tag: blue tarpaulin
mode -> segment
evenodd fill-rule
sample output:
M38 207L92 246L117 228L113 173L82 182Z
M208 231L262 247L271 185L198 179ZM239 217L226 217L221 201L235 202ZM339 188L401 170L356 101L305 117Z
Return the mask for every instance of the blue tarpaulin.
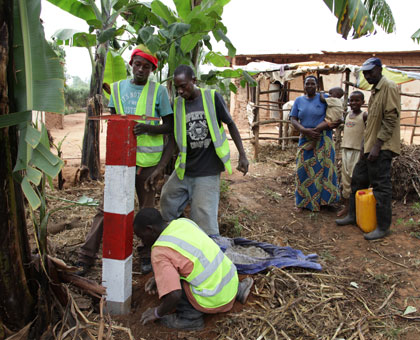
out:
M298 267L318 270L322 269L321 265L316 262L318 258L317 254L304 255L302 251L294 249L290 247L282 247L263 242L259 242L242 238L230 238L219 236L213 236L212 238L233 262L237 268L239 274L253 274L264 270L271 266L275 266L280 268L291 267ZM263 256L254 256L240 252L236 252L235 249L243 249L249 247L256 247L265 252Z

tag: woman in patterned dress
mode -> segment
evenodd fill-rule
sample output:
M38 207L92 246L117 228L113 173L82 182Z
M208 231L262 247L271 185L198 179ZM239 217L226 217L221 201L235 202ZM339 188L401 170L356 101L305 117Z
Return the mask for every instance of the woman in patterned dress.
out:
M337 174L335 162L335 153L334 144L332 138L332 131L325 121L321 128L315 129L320 123L324 121L326 110L326 104L321 102L319 93L316 92L317 88L317 78L313 76L309 76L305 78L304 85L305 95L298 97L295 101L290 116L292 124L300 133L296 164L297 168L296 173L296 189L295 193L296 201L296 206L300 211L304 208L314 211L319 211L322 205L327 206L339 201L339 190L337 180ZM313 140L317 141L315 149L306 150ZM338 121L333 124L334 128L338 126L342 121Z

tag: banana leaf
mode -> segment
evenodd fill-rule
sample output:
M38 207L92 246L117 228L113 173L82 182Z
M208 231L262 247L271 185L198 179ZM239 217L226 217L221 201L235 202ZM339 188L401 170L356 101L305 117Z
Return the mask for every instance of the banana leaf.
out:
M325 3L338 19L337 26L337 33L341 34L346 40L351 30L353 30L352 38L355 39L375 32L375 28L371 17L362 0L324 0Z
M18 151L18 158L13 172L23 171L22 175L13 176L19 180L23 191L32 209L40 208L42 197L41 199L30 183L39 184L41 176L39 170L46 174L51 177L55 177L63 166L63 161L49 151L49 144L46 130L43 125L40 131L31 126L31 111L44 111L60 113L64 113L64 71L59 59L45 39L44 30L40 21L41 0L35 0L27 1L19 0L14 2L14 48L13 53L16 72L15 77L14 92L16 107L18 112L10 115L9 124L19 125L20 137ZM39 169L34 169L31 164Z
M64 113L64 72L58 57L46 41L43 27L39 19L41 8L40 0L33 0L29 1L19 0L14 2L14 48L13 52L16 71L15 75L16 79L14 86L14 94L18 112L34 110L60 113Z
M127 71L126 66L124 60L121 55L110 51L108 51L106 61L104 75L103 83L111 85L113 83L127 78ZM104 92L105 96L108 98L110 97L108 93Z
M420 43L420 29L418 29L411 37L413 40L414 41L418 43L419 45Z
M97 18L97 16L92 6L83 1L73 0L48 0L49 2L67 12L81 19L85 20L88 24L93 26L96 28L100 28L102 23L101 22L101 17Z

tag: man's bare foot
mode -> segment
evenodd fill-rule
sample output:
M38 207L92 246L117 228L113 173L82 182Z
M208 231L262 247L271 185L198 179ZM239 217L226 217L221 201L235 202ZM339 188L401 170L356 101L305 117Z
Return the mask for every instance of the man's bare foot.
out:
M300 213L304 211L304 208L300 207L294 207L294 210L299 213Z

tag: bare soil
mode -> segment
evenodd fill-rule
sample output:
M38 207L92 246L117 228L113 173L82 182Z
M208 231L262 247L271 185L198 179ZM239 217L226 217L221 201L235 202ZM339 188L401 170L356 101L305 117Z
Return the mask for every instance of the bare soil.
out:
M318 213L307 211L299 213L294 209L294 148L283 151L276 145L267 143L262 146L260 162L252 161L253 148L246 140L245 145L251 163L249 173L245 176L235 170L232 176L223 175L219 220L222 235L233 237L238 236L302 250L306 254L317 253L323 269L319 275L336 279L324 284L314 271L299 269L286 269L280 272L272 269L253 276L256 282L247 305L242 305L237 302L230 313L205 316L206 327L203 331L195 332L172 331L156 323L143 326L140 322L141 315L147 308L158 305L158 297L145 295L144 285L151 274L140 275L138 258L134 248L132 309L130 315L113 317L113 323L130 328L135 339L251 339L256 334L261 334L260 339L288 338L293 339L349 339L398 339L415 340L420 339L420 209L418 200L409 202L394 201L392 232L388 238L371 242L364 240L362 231L356 226L337 227L335 223L336 211L325 209ZM278 303L268 299L275 296L285 297L293 287L286 285L281 290L272 285L272 296L262 293L266 280L275 275L283 275L283 283L291 277L298 286L299 277L312 277L309 286L321 293L333 286L343 294L337 308L326 310L326 301L312 305L301 305L306 312L316 313L305 319L315 323L312 333L299 318L300 313L296 308L295 319L278 318ZM84 122L78 115L65 116L64 130L51 130L52 135L58 140L68 133L64 147L64 158L68 158L68 164L64 169L65 189L61 191L50 191L52 196L74 200L84 196L100 199L103 189L103 182L86 182L74 185L74 178L77 168ZM75 227L49 237L50 253L70 264L77 262L77 251L89 229L95 208L77 207L57 212L52 217L50 223L54 224L81 218ZM97 302L85 296L85 312L93 321L98 318ZM101 282L101 262L100 257L88 277ZM260 317L248 317L266 309L267 323ZM409 305L415 307L417 312L402 316ZM56 207L64 203L50 198L51 207ZM115 339L128 339L127 335L114 333ZM275 319L277 323L271 328L266 325ZM309 296L303 297L295 292L298 297L310 302ZM237 156L233 153L233 164L237 162ZM287 306L280 304L285 312ZM347 313L337 312L340 308ZM140 242L135 239L134 246ZM74 289L76 295L81 294Z

